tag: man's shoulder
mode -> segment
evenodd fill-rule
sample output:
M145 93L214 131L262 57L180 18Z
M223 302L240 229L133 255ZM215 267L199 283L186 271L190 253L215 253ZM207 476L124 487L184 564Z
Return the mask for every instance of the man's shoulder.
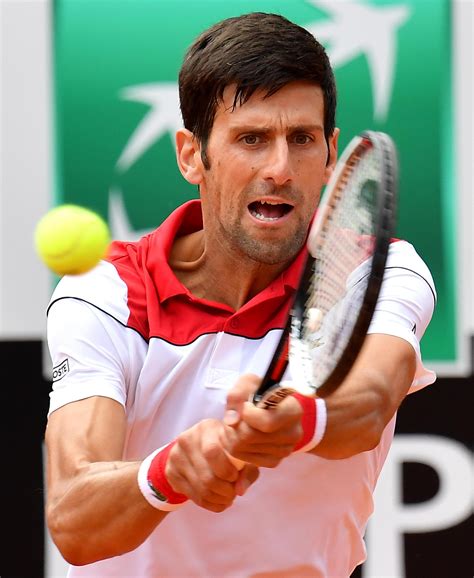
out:
M104 260L91 270L81 275L65 275L58 283L52 295L48 309L57 301L65 299L74 299L86 302L92 305L117 319L121 323L126 325L129 314L127 303L127 286L120 277L114 265Z
M67 299L79 300L89 304L113 318L123 325L135 329L146 339L148 339L147 304L147 289L144 279L145 275L140 263L140 257L139 244L114 242L111 252L106 260L100 261L98 265L83 275L68 275L63 277L57 285L52 295L48 309L57 301Z
M407 241L399 239L394 239L390 246L386 265L386 269L397 269L409 271L418 276L422 277L426 282L435 294L435 285L430 271L428 266L412 244Z

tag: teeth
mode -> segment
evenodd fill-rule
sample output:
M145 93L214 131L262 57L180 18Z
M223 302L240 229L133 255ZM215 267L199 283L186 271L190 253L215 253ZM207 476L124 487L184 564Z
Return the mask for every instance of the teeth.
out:
M263 215L257 212L252 210L251 213L254 217L262 221L273 221L278 220L278 217L266 217Z

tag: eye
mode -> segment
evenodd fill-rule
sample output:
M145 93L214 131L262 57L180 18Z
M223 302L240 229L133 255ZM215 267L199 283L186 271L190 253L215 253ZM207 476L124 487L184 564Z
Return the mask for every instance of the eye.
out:
M248 134L241 137L241 141L247 145L251 145L250 146L259 144L262 140L260 135L255 134Z
M300 133L293 135L292 139L295 144L300 145L305 145L313 141L314 140L312 136L308 134L304 133Z

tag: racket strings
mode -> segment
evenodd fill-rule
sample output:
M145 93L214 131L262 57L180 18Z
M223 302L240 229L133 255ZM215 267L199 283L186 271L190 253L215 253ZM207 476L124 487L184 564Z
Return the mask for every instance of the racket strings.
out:
M311 368L317 368L317 375L313 375L314 383L323 382L333 369L352 333L366 290L375 233L377 204L377 189L380 175L378 151L367 145L361 147L349 158L336 186L329 213L321 230L315 249L315 258L311 286L308 293L306 304L307 313L303 331L303 338L309 346Z

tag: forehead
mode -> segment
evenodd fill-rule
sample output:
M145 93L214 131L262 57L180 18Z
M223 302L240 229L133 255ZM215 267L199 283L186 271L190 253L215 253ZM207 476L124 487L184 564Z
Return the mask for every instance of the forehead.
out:
M243 125L272 128L282 128L294 126L302 126L307 124L324 126L324 98L322 90L318 85L306 82L292 82L267 98L265 90L257 90L244 104L233 107L235 92L235 86L231 85L225 89L222 101L217 108L213 126L213 129L232 129Z

